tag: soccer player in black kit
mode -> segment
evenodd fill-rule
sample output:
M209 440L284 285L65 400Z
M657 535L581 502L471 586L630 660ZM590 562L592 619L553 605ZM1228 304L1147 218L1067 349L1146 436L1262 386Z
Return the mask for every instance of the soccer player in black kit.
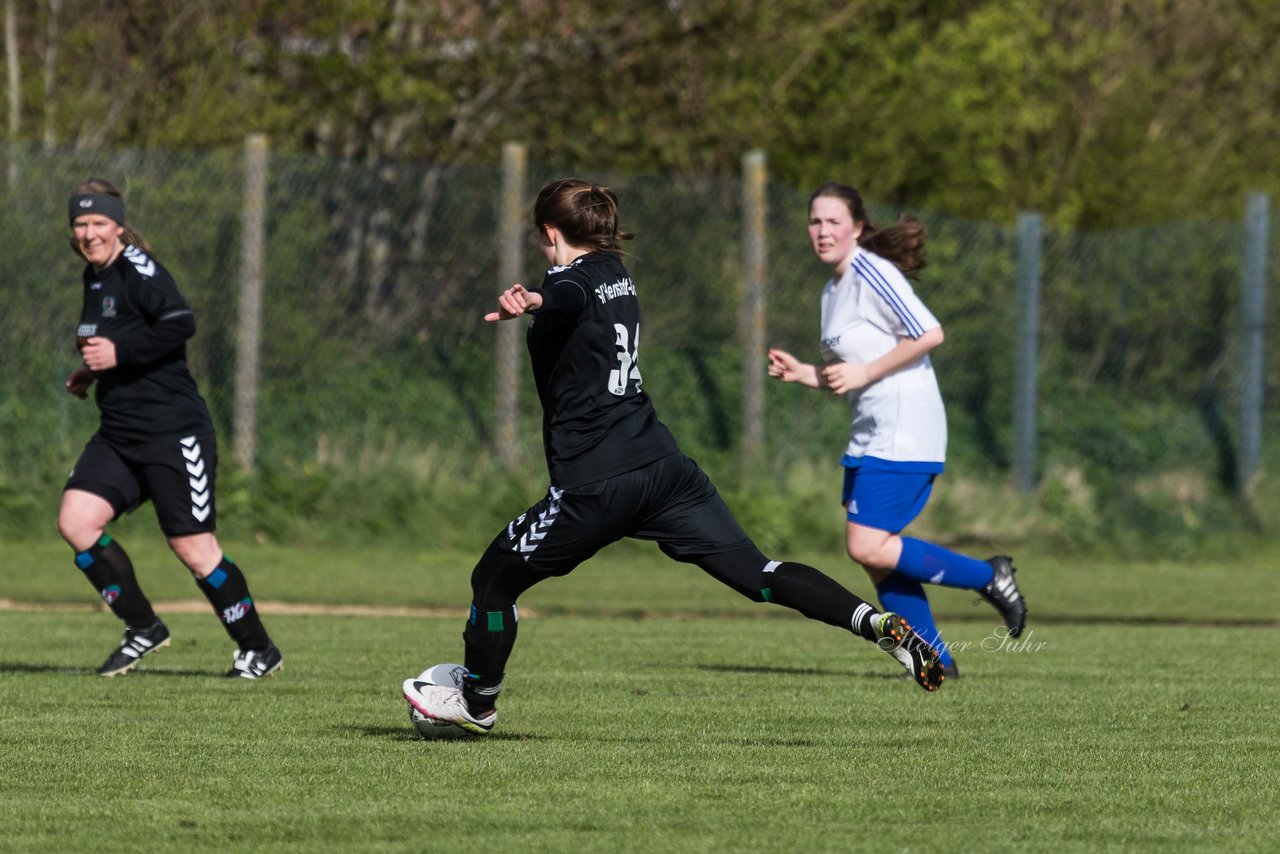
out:
M499 310L485 316L489 322L531 315L526 341L543 413L543 440L551 483L547 496L507 525L490 544L473 571L471 613L464 629L465 671L456 671L452 687L408 678L402 693L418 713L480 735L490 732L496 720L496 703L517 632L516 598L543 579L565 575L606 545L625 537L653 540L672 559L693 564L749 599L788 606L810 618L851 631L889 651L927 691L936 690L944 679L936 654L899 615L882 613L814 568L766 558L743 531L706 475L678 447L644 390L637 360L641 321L636 286L621 261L619 242L631 236L619 231L617 198L611 190L576 179L561 179L541 189L533 209L534 224L551 267L538 290L515 285L499 296Z
M281 668L282 656L265 631L240 568L222 553L214 534L216 445L211 416L187 367L185 343L196 331L194 315L167 270L156 262L143 238L126 224L123 195L107 181L92 178L78 187L68 201L72 249L88 262L83 273L83 307L75 338L84 364L67 377L66 390L83 400L93 385L101 420L65 485L58 518L59 533L75 551L75 563L125 626L122 642L96 672L107 677L129 672L144 656L170 644L170 634L138 584L131 561L119 543L104 531L109 522L150 499L170 548L191 573L237 647L228 677L259 679Z

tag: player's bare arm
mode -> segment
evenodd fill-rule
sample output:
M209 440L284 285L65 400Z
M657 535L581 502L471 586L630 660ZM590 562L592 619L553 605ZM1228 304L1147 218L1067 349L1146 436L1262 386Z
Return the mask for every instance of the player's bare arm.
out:
M771 348L768 352L769 363L768 370L768 375L784 382L797 382L810 387L819 388L825 384L817 365L802 362L788 352L777 348Z
M941 327L934 327L917 338L902 338L894 348L880 358L868 363L836 363L824 366L821 372L826 386L835 394L841 394L860 389L872 384L906 366L918 361L943 342L944 335Z
M499 311L486 314L484 320L491 322L513 319L531 311L535 311L542 306L543 302L541 294L528 291L520 284L515 284L500 295L498 301L500 306Z

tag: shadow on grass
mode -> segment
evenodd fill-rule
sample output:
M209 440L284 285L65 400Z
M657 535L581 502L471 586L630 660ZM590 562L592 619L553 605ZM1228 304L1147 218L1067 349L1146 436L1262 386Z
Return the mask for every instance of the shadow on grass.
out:
M714 672L760 674L795 676L815 676L828 677L882 679L897 680L900 675L896 672L865 672L859 673L841 669L784 667L761 665L709 664L702 664L695 667L699 670Z
M56 665L36 665L13 662L0 662L0 673L51 673L74 676L97 676L96 669L79 667L68 667ZM214 677L223 678L222 672L181 669L153 668L140 668L113 678L148 676Z
M1027 621L1028 628L1033 628L1037 625L1105 625L1159 627L1224 628L1244 627L1249 628L1280 628L1280 620L1267 618L1243 618L1226 616L1221 618L1145 616L1136 615L1128 616L1076 614L1066 615L1039 615L1032 612ZM972 621L973 618L960 617L958 621ZM956 619L945 616L941 619Z
M445 744L472 744L496 741L543 741L548 739L540 736L532 736L516 733L505 733L497 732L482 736L442 739L424 739L407 722L404 727L379 726L368 725L362 726L336 727L340 732L352 732L372 738L385 738L397 741L418 741Z

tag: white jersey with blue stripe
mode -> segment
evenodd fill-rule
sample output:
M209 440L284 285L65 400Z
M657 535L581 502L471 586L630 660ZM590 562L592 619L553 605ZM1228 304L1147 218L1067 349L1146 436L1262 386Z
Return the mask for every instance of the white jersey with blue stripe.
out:
M927 356L848 396L852 407L852 422L849 442L842 463L850 467L863 466L902 472L941 472L945 459L947 436L945 409L931 362ZM821 354L826 362L868 363L891 351L903 337L916 338L941 325L916 294L905 277L890 261L859 247L842 277L828 281L821 300Z

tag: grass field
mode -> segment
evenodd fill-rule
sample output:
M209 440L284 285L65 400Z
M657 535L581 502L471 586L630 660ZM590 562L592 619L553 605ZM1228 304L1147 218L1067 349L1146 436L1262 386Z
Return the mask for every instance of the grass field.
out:
M495 735L483 741L423 743L409 726L398 684L431 663L457 659L472 556L385 549L310 551L258 546L230 550L243 564L286 658L285 671L260 685L222 680L231 650L214 617L198 608L186 573L149 536L125 541L175 640L125 679L105 680L91 674L120 634L57 543L0 545L0 851L196 849L401 851L458 847L537 851L707 851L1220 849L1271 851L1280 817L1280 699L1274 662L1280 639L1280 560L1267 553L1211 565L1156 561L1130 565L1031 554L1018 556L1031 609L1030 633L1016 646L994 639L992 611L959 591L940 591L936 605L964 675L932 696L897 678L891 659L850 635L738 599L698 573L634 548L613 549L572 575L529 592ZM809 556L866 596L870 585L833 556ZM286 613L301 602L331 606L305 613Z

